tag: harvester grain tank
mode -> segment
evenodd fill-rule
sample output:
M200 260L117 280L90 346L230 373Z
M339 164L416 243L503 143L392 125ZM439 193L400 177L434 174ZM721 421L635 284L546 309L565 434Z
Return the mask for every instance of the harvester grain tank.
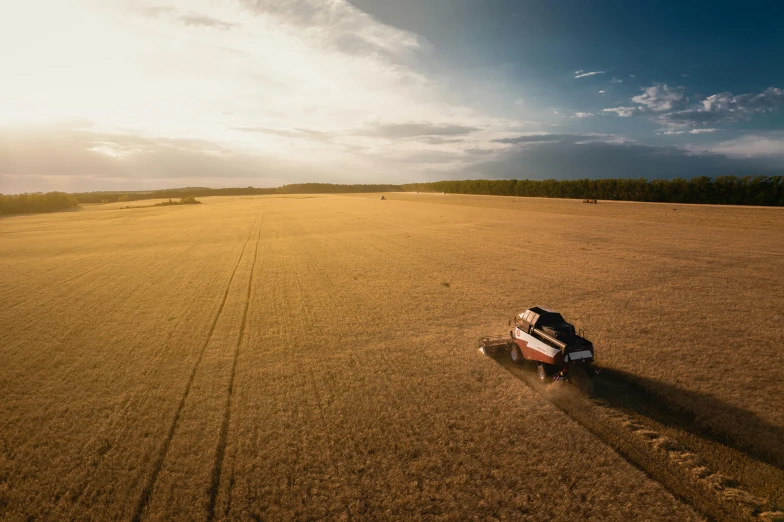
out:
M530 308L515 316L515 324L509 336L487 337L480 338L480 348L486 354L495 354L507 351L514 363L521 363L527 360L536 364L540 380L544 381L550 378L557 380L568 377L571 371L591 369L590 373L595 373L594 369L589 367L594 360L594 351L593 344L577 332L573 325L565 321L561 314L548 308L538 306Z

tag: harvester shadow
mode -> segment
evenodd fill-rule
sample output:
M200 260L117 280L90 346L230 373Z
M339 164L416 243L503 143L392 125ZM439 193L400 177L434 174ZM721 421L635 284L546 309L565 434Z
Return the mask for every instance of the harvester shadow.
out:
M580 392L594 399L604 400L611 406L649 419L662 425L669 426L737 450L754 459L784 470L784 449L780 443L784 438L784 428L770 423L753 413L723 402L711 396L612 368L602 368L602 374L593 378L593 389L592 393ZM493 356L493 360L520 380L526 380L515 368L522 370L530 384L535 381L535 367L531 364L516 365L502 356Z
M594 380L594 397L604 399L613 406L628 410L656 421L711 440L745 453L754 458L784 470L784 452L780 443L784 438L784 428L770 423L754 413L726 403L712 396L615 369L603 369L603 374Z

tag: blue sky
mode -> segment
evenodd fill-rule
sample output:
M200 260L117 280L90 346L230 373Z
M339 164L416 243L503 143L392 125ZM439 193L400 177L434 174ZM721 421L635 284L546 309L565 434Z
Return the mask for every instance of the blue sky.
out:
M537 105L555 105L575 109L582 107L597 109L614 100L620 103L639 93L639 89L657 82L685 86L696 97L727 91L737 93L760 92L771 86L784 84L784 67L778 66L784 46L784 33L779 25L784 13L784 3L744 3L741 9L737 2L648 2L559 0L539 1L501 0L472 1L460 0L398 0L394 2L379 0L353 0L354 4L385 22L421 35L434 46L436 58L434 66L446 71L463 71L469 74L491 69L503 75L512 88L518 87ZM604 72L575 83L573 71ZM602 98L591 96L603 87L608 94ZM611 84L612 77L624 82Z
M353 4L384 22L420 34L433 46L429 57L440 72L466 78L492 77L497 88L486 104L491 110L510 111L516 101L526 114L563 134L609 133L632 140L639 146L684 147L733 152L724 166L717 157L703 163L684 157L684 168L660 173L656 177L723 174L727 171L770 170L784 172L784 163L777 156L784 154L780 132L784 127L784 94L780 90L784 85L784 34L779 23L784 17L784 4L777 2L738 2L664 1L651 2L558 0L538 1L492 0L482 2L463 0L397 1L353 0ZM619 156L613 176L633 177L635 169L627 163L631 141ZM748 161L748 169L738 164L739 156L754 156L761 161ZM643 176L652 174L642 165ZM711 111L705 107L712 100Z
M480 0L159 0L33 0L23 4L0 6L0 45L18 50L0 55L5 80L0 85L0 192L35 190L143 189L170 186L265 186L304 181L380 183L475 178L680 177L784 173L784 32L780 28L784 6L779 3Z

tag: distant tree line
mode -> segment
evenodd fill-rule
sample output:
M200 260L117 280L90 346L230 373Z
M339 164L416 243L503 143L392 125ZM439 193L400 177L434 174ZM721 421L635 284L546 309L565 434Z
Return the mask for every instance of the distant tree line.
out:
M669 180L613 179L546 180L542 181L524 180L468 180L407 184L402 186L403 190L414 191L532 197L620 200L650 202L784 206L784 176L750 176L746 177L724 176L715 178L699 177L688 180L677 178Z
M48 212L77 207L81 203L102 203L144 200L216 196L334 193L392 192L407 191L436 192L527 197L620 200L650 202L784 206L784 176L751 176L743 177L727 176L712 178L702 176L688 180L677 178L669 180L615 179L544 180L459 180L397 185L387 184L362 184L344 185L321 183L291 184L273 188L214 188L194 187L148 191L124 192L88 192L69 194L60 192L0 195L0 214Z
M6 195L0 194L0 215L35 213L44 213L58 211L78 207L80 202L72 195L61 192L49 192L47 193L26 193L11 195Z

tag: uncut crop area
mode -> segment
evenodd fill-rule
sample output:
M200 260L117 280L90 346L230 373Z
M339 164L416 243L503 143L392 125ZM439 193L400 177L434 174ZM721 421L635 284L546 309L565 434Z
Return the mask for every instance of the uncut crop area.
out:
M77 212L0 218L0 520L540 520L544 519L699 520L706 518L747 518L776 519L784 487L784 384L781 369L784 364L784 210L772 209L578 201L410 194L367 195L204 198L202 206L145 207L149 202L88 206ZM524 371L476 352L478 336L508 333L508 319L533 304L550 306L587 332L610 384L636 390L623 401L597 385L596 395L530 385ZM715 516L696 499L702 488L729 508ZM696 493L680 492L672 484L688 482Z

